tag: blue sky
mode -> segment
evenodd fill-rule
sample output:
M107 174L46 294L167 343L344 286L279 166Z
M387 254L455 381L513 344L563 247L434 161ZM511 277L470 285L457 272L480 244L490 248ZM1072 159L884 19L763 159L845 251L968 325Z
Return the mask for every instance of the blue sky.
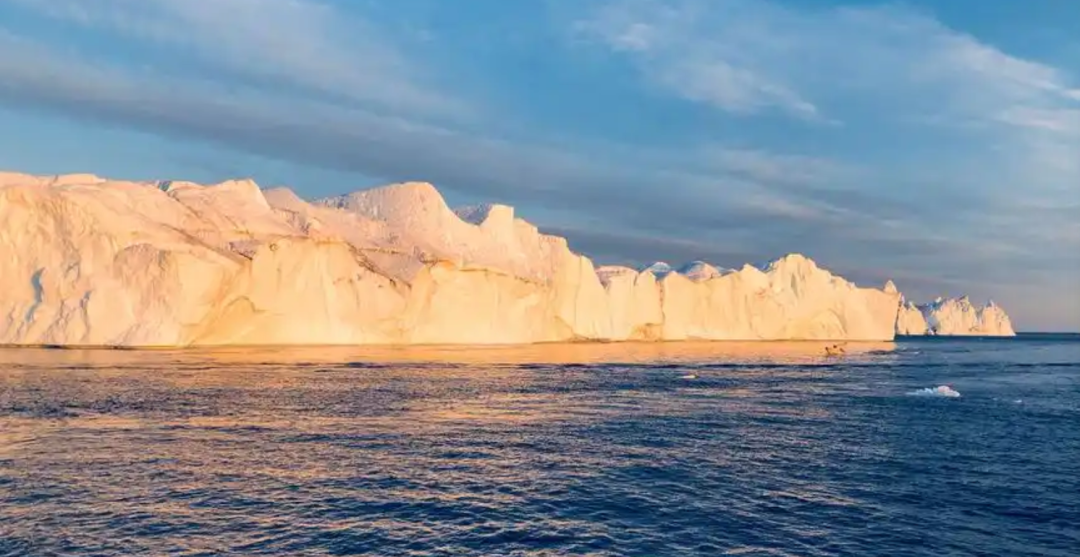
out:
M1022 330L1080 330L1080 1L1003 2L935 0L905 2L810 0L0 0L0 168L36 173L91 172L117 178L178 178L206 181L252 176L265 186L288 185L310 198L396 181L423 180L437 184L452 204L491 201L517 205L520 214L605 264L703 259L725 266L761 263L796 250L861 283L878 285L891 277L912 300L962 294L1003 304Z

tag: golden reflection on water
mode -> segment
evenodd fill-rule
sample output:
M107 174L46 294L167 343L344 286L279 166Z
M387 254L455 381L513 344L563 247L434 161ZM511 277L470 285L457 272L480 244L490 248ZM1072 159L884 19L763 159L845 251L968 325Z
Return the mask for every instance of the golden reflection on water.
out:
M895 343L845 343L846 356L838 358L825 355L826 342L675 342L542 344L503 346L367 346L363 347L313 346L233 347L167 350L43 349L0 349L0 387L24 381L41 389L63 388L69 398L122 389L125 382L136 381L144 394L221 389L260 393L258 397L281 397L287 413L303 412L307 401L347 389L367 395L409 384L409 394L396 410L406 414L416 423L491 423L522 424L568 420L585 420L614 412L657 415L696 408L687 399L762 416L800 416L811 419L828 419L829 413L812 406L787 406L762 403L760 387L745 384L760 378L807 377L818 366L859 362L890 355ZM602 366L604 375L617 378L629 370L621 366L737 366L741 381L720 386L706 382L711 372L692 368L679 386L680 398L674 405L671 396L645 388L624 388L610 394L599 407L593 397L548 390L550 386L582 387L581 377L566 373L566 365ZM357 427L355 417L307 414L302 423L271 413L242 411L235 414L173 416L173 424L197 428L257 427L271 429L307 429ZM83 410L61 410L56 417L85 431L141 428L141 419ZM811 380L786 384L785 394L811 395L819 386ZM398 419L392 415L363 417L364 427L379 427L378 421ZM7 418L0 416L9 431L20 429ZM470 395L469 389L484 390L493 385L489 393ZM674 380L688 371L671 371ZM14 445L0 437L0 447ZM383 424L400 429L401 423Z
M190 363L225 364L229 365L350 362L395 363L440 363L485 365L496 364L543 364L560 365L614 363L690 363L761 362L789 364L835 363L869 354L894 351L894 342L842 342L847 354L841 357L827 357L825 350L832 342L802 341L772 342L636 342L614 343L554 343L519 345L463 346L280 346L203 348L168 350L137 350L8 348L0 350L0 364L96 365L141 363L151 359L174 358Z
M493 347L284 347L141 351L0 349L0 555L523 555L769 555L902 554L925 545L928 512L948 525L941 532L971 532L970 525L945 511L972 481L940 447L955 442L961 423L994 407L971 396L964 405L904 397L902 380L921 379L922 361L891 343L847 343L844 358L826 358L823 343L674 343L582 344ZM982 547L1003 547L1018 555L1048 538L1014 538L998 535L1034 508L1023 502L985 533ZM1069 508L1069 478L1056 466L1030 476L1046 478L1038 488L1050 508ZM972 463L987 493L1016 493L1013 476L992 472L994 452ZM968 432L972 448L985 443L985 424L1003 421L994 415ZM966 507L979 514L991 505L981 492ZM1069 414L1045 426L1059 439ZM945 493L917 510L912 501Z
M161 554L176 550L223 552L260 544L294 555L298 548L325 547L339 536L376 539L392 547L419 542L469 555L462 545L534 522L571 540L616 538L611 515L640 508L715 509L673 526L670 516L634 535L644 539L697 531L698 523L724 509L738 517L759 512L762 505L838 507L851 504L840 492L795 477L801 468L829 466L846 447L823 441L817 430L838 424L829 396L850 373L829 365L888 359L894 343L847 343L845 358L825 357L825 342L690 342L398 347L266 347L144 351L0 349L0 462L0 508L6 480L11 504L0 512L23 540L59 540L84 548L111 546L114 554ZM555 509L582 507L558 518Z

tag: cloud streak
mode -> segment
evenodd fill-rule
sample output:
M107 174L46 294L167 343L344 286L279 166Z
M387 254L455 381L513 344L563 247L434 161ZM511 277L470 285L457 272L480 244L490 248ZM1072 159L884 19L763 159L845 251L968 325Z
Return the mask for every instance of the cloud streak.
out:
M434 76L426 75L368 21L324 3L307 0L100 0L92 5L80 0L7 0L39 15L105 33L115 33L147 45L166 49L174 56L193 58L214 76L256 84L287 86L328 98L350 101L416 115L459 115L469 110L462 102L439 93L433 85Z
M302 165L353 172L386 180L429 180L456 195L519 205L522 216L546 208L548 230L567 234L573 246L608 262L705 259L730 267L799 250L863 282L878 285L891 273L912 298L968 292L1007 303L1028 284L1043 284L1044 310L1011 309L1021 320L1063 322L1071 320L1051 297L1065 285L1077 241L1074 209L1061 200L1077 198L1080 176L1076 88L1072 76L1045 65L1010 56L916 13L895 8L794 10L763 2L630 0L578 15L575 32L635 68L652 88L720 115L720 126L778 125L778 134L734 141L727 135L703 133L691 140L646 145L569 143L553 148L546 128L522 139L508 140L499 122L507 117L473 98L455 96L453 82L359 14L309 0L107 0L94 4L69 0L2 0L40 18L165 53L189 65L127 67L95 49L79 53L0 27L0 103L218 145ZM803 134L796 150L776 136Z
M1058 68L1017 58L946 27L924 14L893 6L833 7L797 10L766 1L736 0L627 0L607 3L574 24L575 32L635 62L644 78L687 100L706 103L735 114L757 114L773 111L808 119L828 116L856 104L920 113L947 111L951 116L989 120L1003 107L1047 107L1078 99L1077 91ZM916 100L907 97L913 90L921 93Z
M737 115L752 115L775 109L808 120L818 120L819 109L791 88L783 77L762 67L743 53L771 42L752 29L732 34L733 26L716 30L723 39L709 39L705 26L719 23L732 14L730 2L722 0L716 14L702 3L669 3L647 0L630 0L608 4L591 17L577 22L573 28L583 36L597 39L617 52L628 55L637 62L642 72L656 85L688 100L708 104ZM702 17L708 18L708 24L700 23ZM722 15L721 19L709 15Z

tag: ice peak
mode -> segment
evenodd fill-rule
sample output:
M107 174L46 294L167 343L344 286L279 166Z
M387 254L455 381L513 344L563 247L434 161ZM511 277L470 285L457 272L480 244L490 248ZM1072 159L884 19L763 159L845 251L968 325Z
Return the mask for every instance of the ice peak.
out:
M75 173L69 174L54 175L50 181L53 185L78 185L99 184L105 182L104 179L94 174L84 173Z
M292 211L301 211L304 206L306 206L306 202L293 191L286 187L275 187L263 191L263 195L269 205L274 208Z
M394 183L354 192L350 195L380 195L393 198L400 198L430 200L433 199L443 200L442 194L438 190L432 183L419 181L404 182Z
M692 280L697 281L707 280L721 276L723 272L714 266L703 261L697 260L686 264L678 270L679 274L683 275Z
M358 191L343 195L316 200L312 204L341 209L377 220L394 221L414 220L424 213L450 212L440 192L432 184L425 182L404 182Z
M56 186L98 185L107 181L93 174L83 173L40 176L16 172L0 171L0 186L16 186L23 185Z
M315 200L312 203L329 206L346 205L353 199L378 198L388 201L408 202L413 201L429 201L435 199L441 202L443 199L441 194L432 184L425 182L401 182L364 189L357 190L347 193ZM347 208L343 206L339 208Z
M795 268L808 267L816 268L816 263L811 259L800 253L791 253L777 259L769 264L769 269Z
M673 272L672 266L665 262L656 262L643 268L641 272L649 272L658 278L661 278Z
M787 276L807 276L819 269L815 262L802 254L795 253L791 253L774 261L767 266L766 272L769 274Z
M234 179L226 180L210 186L211 187L223 190L234 190L248 192L255 190L256 191L262 191L259 185L252 178L244 178L242 179Z

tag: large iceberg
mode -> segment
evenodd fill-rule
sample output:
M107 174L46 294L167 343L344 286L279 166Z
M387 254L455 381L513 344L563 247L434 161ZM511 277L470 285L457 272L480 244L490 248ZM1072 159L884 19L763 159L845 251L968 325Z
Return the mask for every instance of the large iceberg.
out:
M1002 308L991 300L987 305L980 307L974 305L967 296L959 298L939 298L928 304L917 304L903 301L898 314L896 331L898 335L973 336L1011 337L1016 335L1009 317Z
M587 340L778 340L783 339L892 340L901 299L895 288L860 288L794 253L775 261L764 270L749 266L729 272L698 261L676 271L664 264L640 270L623 267L595 267L589 259L571 251L563 238L543 234L502 204L451 210L430 183L405 183L309 202L282 188L263 191L251 180L238 180L207 186L186 182L127 182L82 175L40 177L0 172L0 271L5 287L0 294L0 343L16 345L158 346L298 344L517 343Z

